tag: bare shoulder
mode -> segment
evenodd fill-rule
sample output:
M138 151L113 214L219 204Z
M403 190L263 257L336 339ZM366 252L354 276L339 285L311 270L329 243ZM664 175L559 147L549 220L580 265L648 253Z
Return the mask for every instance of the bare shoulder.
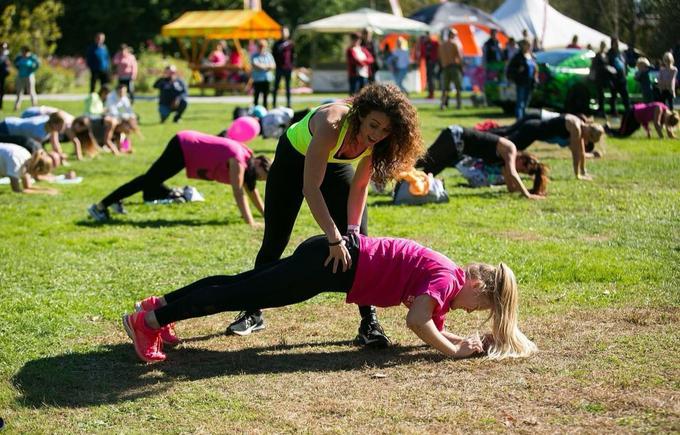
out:
M310 120L310 130L314 136L320 134L325 136L328 135L333 135L337 136L339 133L343 122L349 111L349 107L347 105L340 103L333 103L320 107Z
M583 123L583 122L579 117L572 114L565 114L564 116L567 130L580 130L580 128Z

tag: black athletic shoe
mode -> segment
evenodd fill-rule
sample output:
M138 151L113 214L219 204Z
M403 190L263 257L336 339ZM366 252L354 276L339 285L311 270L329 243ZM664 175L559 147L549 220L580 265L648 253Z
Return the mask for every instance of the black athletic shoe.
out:
M383 329L379 323L375 314L373 314L362 319L358 332L358 334L354 340L355 344L363 346L379 348L384 348L389 346L392 344L390 340L386 335Z
M249 335L250 333L265 329L265 324L263 316L261 312L260 313L250 314L244 311L239 314L235 319L227 328L225 332L228 336L233 334L241 336Z

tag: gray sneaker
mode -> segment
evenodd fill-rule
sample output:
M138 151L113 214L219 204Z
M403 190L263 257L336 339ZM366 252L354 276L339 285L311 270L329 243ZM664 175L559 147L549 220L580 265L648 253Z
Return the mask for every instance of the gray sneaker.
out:
M103 211L98 209L96 204L92 204L87 210L89 214L95 221L100 222L104 222L109 220L110 219L110 215L109 214L108 209L104 209Z
M251 313L243 311L235 319L227 328L225 332L228 336L233 334L241 336L245 336L257 331L265 329L265 324L262 312Z
M112 209L115 213L125 215L127 214L127 212L124 207L122 202L118 201L120 202L113 203L111 206Z

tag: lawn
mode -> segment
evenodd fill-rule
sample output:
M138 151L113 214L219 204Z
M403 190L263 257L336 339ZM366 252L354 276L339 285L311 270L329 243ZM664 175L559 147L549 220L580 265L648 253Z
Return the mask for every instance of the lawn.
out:
M207 199L204 203L146 206L137 195L126 202L129 214L102 226L87 219L86 208L125 181L145 170L176 131L187 128L216 133L227 126L234 106L194 103L180 124L159 125L153 102L138 102L144 138L134 138L135 154L116 158L106 154L71 165L85 179L81 185L59 186L59 196L16 195L0 185L0 394L0 413L7 433L266 433L299 432L441 433L482 431L555 432L680 432L680 328L680 140L648 140L638 135L629 140L607 140L605 159L587 162L593 182L574 180L568 151L542 144L531 149L551 166L549 197L543 201L528 201L497 188L471 189L458 185L464 181L453 168L443 173L451 199L448 204L417 207L391 207L389 195L371 194L369 201L371 235L408 237L443 252L461 265L472 261L505 262L516 272L521 292L520 326L541 350L532 358L499 362L445 359L421 343L405 326L405 308L379 309L379 318L396 345L386 350L364 350L351 345L360 317L339 295L322 295L308 303L267 312L267 330L247 337L225 337L222 332L236 313L226 313L180 323L177 332L187 340L161 364L140 364L119 320L143 296L163 293L204 276L243 271L251 267L263 233L243 225L227 186L175 177L170 184L196 186ZM443 114L433 104L419 107L424 137L428 145L448 123L471 125L490 116L504 122L498 109L471 109ZM447 318L448 329L462 335L484 329L485 315L454 312ZM306 207L302 209L287 254L303 239L320 232ZM255 151L273 155L276 141L259 139L250 144ZM81 103L53 103L77 114Z

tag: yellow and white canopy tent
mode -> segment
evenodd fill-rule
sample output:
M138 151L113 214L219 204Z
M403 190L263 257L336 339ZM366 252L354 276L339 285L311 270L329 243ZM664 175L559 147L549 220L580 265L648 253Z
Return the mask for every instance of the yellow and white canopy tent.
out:
M198 69L208 47L209 41L216 40L233 39L237 51L242 52L240 40L244 39L279 38L281 33L281 26L262 10L224 10L220 11L187 11L174 21L161 27L161 35L176 38L182 54L187 60L192 69ZM184 42L188 38L191 42L191 52L188 51Z

